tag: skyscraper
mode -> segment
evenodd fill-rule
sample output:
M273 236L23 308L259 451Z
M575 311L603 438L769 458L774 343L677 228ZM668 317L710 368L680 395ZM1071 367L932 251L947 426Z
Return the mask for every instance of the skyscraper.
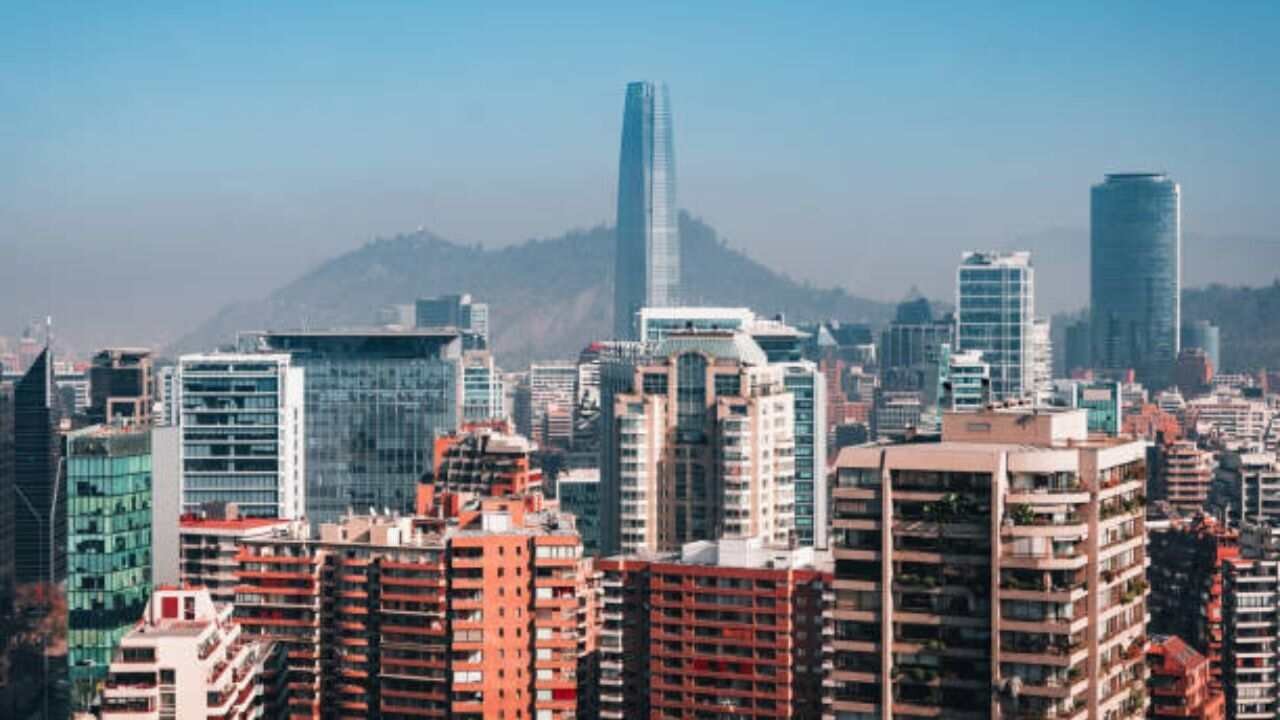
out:
M989 364L993 400L1019 399L1034 391L1037 374L1036 333L1034 315L1034 272L1029 253L968 252L964 254L957 276L957 338L959 351L975 350L982 352L982 359Z
M1094 367L1111 370L1134 369L1139 382L1156 390L1168 384L1179 349L1180 305L1180 186L1161 173L1107 174L1105 181L1091 189L1091 323Z
M643 307L662 307L676 304L680 290L680 246L678 233L672 122L666 85L646 81L629 83L626 94L619 169L614 285L615 295L614 313L615 335L622 339L635 339L635 314Z
M14 510L16 579L18 583L60 581L66 577L66 486L61 480L62 443L59 434L61 403L53 382L52 353L46 348L33 361L23 378L14 387Z

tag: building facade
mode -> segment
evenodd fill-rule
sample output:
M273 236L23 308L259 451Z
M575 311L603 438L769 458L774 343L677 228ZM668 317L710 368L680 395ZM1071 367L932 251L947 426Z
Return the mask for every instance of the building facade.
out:
M832 577L812 549L771 548L754 539L693 542L676 554L664 557L613 557L601 561L604 590L599 718L819 718L824 712L823 675L830 644L828 604Z
M333 331L269 332L241 337L241 343L256 352L290 354L292 366L304 369L306 515L313 523L337 520L350 509L412 511L418 479L431 470L434 435L458 430L462 412L462 341L457 330L367 331Z
M88 372L91 398L88 413L90 423L111 423L119 419L136 423L148 423L152 420L155 392L153 363L150 350L142 348L108 348L97 353L93 358Z
M66 557L67 519L62 444L60 429L64 406L53 382L53 358L48 348L38 354L24 375L14 386L13 465L14 546L15 580L19 583L44 582L58 583L66 579Z
M454 328L462 332L464 349L470 350L490 348L489 306L485 303L474 302L469 294L453 294L417 300L414 307L414 322L417 328Z
M614 395L609 433L617 435L618 455L611 473L619 481L619 545L624 553L671 551L693 540L762 535L774 542L787 543L795 538L795 464L794 399L786 388L783 367L770 365L761 348L745 333L710 331L672 334L654 350L653 360L635 368L630 392Z
M306 515L306 448L304 392L305 374L286 354L214 354L185 355L179 360L178 377L181 413L178 420L182 442L182 513L194 513L207 503L235 503L246 517L300 518Z
M444 496L431 517L351 516L336 524L322 524L316 538L304 533L246 540L240 558L237 617L251 635L283 644L288 649L288 713L295 717L328 717L332 714L392 718L433 716L472 720L502 717L566 719L576 717L579 693L578 667L591 664L579 654L595 647L583 638L590 615L579 608L593 571L581 555L581 546L570 518L529 506L529 498L485 498L461 503Z
M627 86L619 163L614 280L614 326L617 339L637 339L636 314L642 307L664 307L678 304L681 278L678 208L676 196L674 141L669 94L666 85L649 82L633 82Z
M1145 713L1143 644L1146 632L1145 448L1142 443L1088 435L1085 411L1012 408L944 415L941 441L843 449L836 463L832 540L835 569L833 709L836 718L1015 717L1113 718Z
M1111 174L1091 189L1090 296L1093 368L1113 370L1134 369L1139 382L1159 390L1167 385L1179 351L1181 259L1180 187L1165 175L1152 173Z
M957 272L956 348L961 351L979 351L990 367L993 400L1020 399L1036 391L1037 363L1034 303L1034 271L1029 253L967 252Z
M68 613L68 658L70 678L81 701L92 696L96 684L105 678L116 646L143 613L151 593L152 565L152 486L150 432L146 426L119 426L97 425L69 434L66 441L68 552L68 580L66 594Z
M1197 349L1204 352L1215 371L1222 371L1220 332L1219 327L1205 320L1199 320L1183 323L1181 330L1181 349Z
M1158 499L1166 500L1172 508L1185 513L1192 513L1204 509L1210 493L1215 467L1212 453L1198 448L1193 441L1178 440L1160 446L1161 455Z
M464 391L462 416L464 423L479 423L497 421L506 422L508 417L504 402L504 386L500 370L496 366L493 357L488 351L467 351L462 357Z
M578 368L575 363L557 362L555 363L535 363L530 366L528 381L529 402L527 406L528 416L520 419L521 432L541 446L547 440L544 436L545 422L549 408L555 406L572 412L572 408L576 407Z
M216 605L204 589L159 588L150 598L141 621L126 634L111 665L103 693L101 716L106 720L164 720L170 718L232 718L248 720L279 717L282 706L282 656L273 645L248 639L234 619L230 605Z
M236 593L239 546L247 541L295 532L299 520L241 517L235 505L211 504L198 513L184 515L180 520L178 535L178 573L181 587L205 587L215 603L235 603Z

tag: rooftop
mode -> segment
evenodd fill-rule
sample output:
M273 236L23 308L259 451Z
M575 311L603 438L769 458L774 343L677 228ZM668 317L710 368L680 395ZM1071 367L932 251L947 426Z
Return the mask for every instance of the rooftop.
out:
M181 528L186 529L209 530L246 530L267 527L288 525L292 521L285 519L265 518L212 519L184 517L180 521Z

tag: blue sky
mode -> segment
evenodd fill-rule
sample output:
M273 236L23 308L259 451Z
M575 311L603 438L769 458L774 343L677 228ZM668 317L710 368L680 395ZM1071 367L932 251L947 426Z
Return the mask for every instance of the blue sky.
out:
M160 272L185 274L214 309L237 292L258 296L321 260L373 236L426 226L454 240L499 245L611 220L624 84L640 77L669 82L675 114L680 204L711 222L735 245L795 276L875 297L898 298L911 283L945 297L960 249L1012 245L1047 232L1088 228L1088 186L1113 169L1166 169L1184 185L1184 228L1189 235L1277 238L1280 105L1280 3L990 3L810 4L704 3L554 4L334 3L49 3L7 8L0 26L0 247L16 258L28 286L16 304L33 306L64 294L67 268L49 259L85 258L85 272L140 256ZM129 307L146 307L147 295L135 289Z

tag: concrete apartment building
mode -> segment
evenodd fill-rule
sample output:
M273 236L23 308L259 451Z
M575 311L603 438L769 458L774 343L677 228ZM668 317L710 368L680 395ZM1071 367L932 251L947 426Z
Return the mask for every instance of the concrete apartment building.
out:
M1222 682L1225 689L1228 717L1242 719L1276 718L1280 712L1277 667L1280 662L1280 618L1276 611L1280 589L1280 538L1272 526L1245 523L1240 533L1240 556L1226 560L1223 570L1223 601L1222 606L1224 637Z
M447 491L456 493L499 496L542 492L542 470L531 461L533 447L525 437L496 431L486 428L477 428L460 433L435 437L433 466L435 470L433 484L435 493Z
M577 718L581 683L594 683L591 631L600 622L592 607L597 586L570 518L541 508L539 496L466 499L447 493L436 498L428 516L353 516L321 526L316 537L303 532L244 540L240 557L237 617L253 636L279 641L288 651L288 707L292 717L373 716L384 718L450 717L465 720L488 718Z
M205 589L158 588L147 605L143 618L121 641L105 683L101 713L103 720L222 719L246 720L278 717L279 701L283 691L283 657L273 645L249 639L233 619L231 606L215 604Z
M618 481L620 547L623 554L675 551L687 542L725 537L765 537L772 542L787 544L795 535L795 449L793 397L786 389L784 368L769 364L764 352L750 337L741 332L705 331L672 334L662 341L651 359L633 368L632 391L611 395L610 433L616 434L616 455L604 459L613 464L607 475Z
M830 638L828 603L831 587L828 556L808 548L771 548L758 538L691 542L678 553L656 556L617 556L600 561L604 589L599 718L816 718L822 716L826 697L822 685Z
M1202 509L1209 496L1213 479L1215 463L1211 452L1199 449L1194 441L1176 441L1161 446L1159 482L1162 497L1153 498L1165 500L1176 510L1188 513L1193 513Z
M835 596L834 667L829 679L834 718L985 717L1055 717L1099 720L1140 715L1145 711L1143 642L1146 631L1145 447L1143 443L1087 434L1087 411L1005 407L973 413L952 413L943 416L941 441L845 448L837 459L832 532Z
M178 571L181 584L188 587L206 587L215 603L234 603L236 591L239 545L247 540L287 533L301 521L267 518L241 517L235 505L211 505L199 513L181 516L178 534Z

